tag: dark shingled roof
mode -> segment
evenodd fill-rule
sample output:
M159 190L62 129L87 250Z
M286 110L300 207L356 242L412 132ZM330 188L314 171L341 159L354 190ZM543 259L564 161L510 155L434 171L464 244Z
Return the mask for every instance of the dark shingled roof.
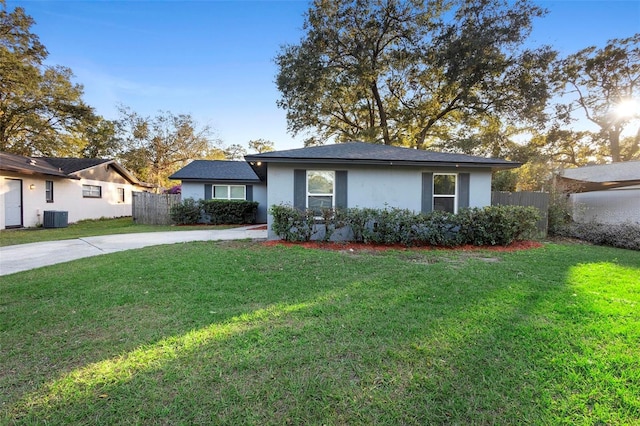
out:
M17 155L4 152L0 152L0 169L3 170L32 175L36 174L69 178L65 172L57 167L51 164L46 160L42 158L34 158Z
M316 163L388 164L425 166L429 165L442 166L458 166L505 168L515 168L522 164L501 159L472 156L468 155L429 151L361 142L349 142L337 144L270 152L244 156L248 162L297 162Z
M82 158L63 158L45 157L41 157L46 161L53 166L59 168L63 171L68 174L73 173L93 167L108 162L112 162L112 160L106 159Z
M126 179L133 184L150 188L154 186L140 181L130 172L114 160L102 159L66 158L40 157L26 157L4 152L0 152L0 170L4 170L33 175L38 174L43 175L63 177L71 179L81 179L74 173L103 164L107 164L118 172Z
M176 180L216 180L239 181L251 181L260 182L258 177L248 163L241 161L203 160L195 160L190 163L169 177L169 179Z

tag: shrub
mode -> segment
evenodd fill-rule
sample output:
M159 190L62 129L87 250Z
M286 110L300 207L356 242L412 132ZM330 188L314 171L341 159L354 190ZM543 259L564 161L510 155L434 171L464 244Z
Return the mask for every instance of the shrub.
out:
M458 217L462 235L462 240L469 244L476 245L507 245L513 242L533 237L536 231L536 223L540 218L540 212L535 207L509 206L488 206L490 207L464 209L459 213Z
M376 210L367 208L350 208L345 213L344 222L351 230L352 236L352 240L359 243L365 242L365 238L368 238L367 229L373 226Z
M256 222L256 217L258 202L253 201L235 200L201 200L201 205L204 217L206 218L205 223L216 224L252 224Z
M386 208L381 210L370 210L371 214L368 227L367 225L364 230L364 242L367 243L385 244L390 245L396 244L411 245L410 237L412 226L416 221L414 212L404 209L393 208L389 209Z
M255 223L258 204L258 202L238 200L200 200L196 201L192 198L187 198L180 203L172 207L170 214L173 222L182 225L191 225L199 223L210 224L242 224Z
M548 231L549 235L556 235L564 227L570 224L572 220L572 205L568 193L555 190L550 193L550 201L548 209Z
M413 245L453 246L459 245L465 243L460 232L459 217L451 213L440 211L434 211L429 213L420 215L412 228L413 238Z
M310 241L313 233L315 222L314 215L311 210L300 211L288 205L272 205L268 212L272 215L273 221L271 228L280 238L286 241L301 242Z
M561 236L575 238L598 245L602 245L634 250L640 250L640 225L636 224L605 224L590 222L588 223L572 223L557 229L556 235Z
M495 206L462 210L458 215L437 211L426 214L416 214L408 210L395 208L387 209L352 208L345 211L329 209L323 210L321 218L315 218L312 211L300 211L290 206L282 205L274 205L269 209L273 219L271 229L284 241L308 241L317 236L325 241L329 241L337 229L347 228L348 232L341 235L352 241L387 245L400 244L406 246L424 245L445 246L454 246L462 244L487 245L507 245L515 241L532 237L536 231L536 224L540 216L538 210L532 207L510 206Z
M323 241L330 241L335 231L338 229L344 228L346 224L346 211L343 209L326 209L326 208L322 210L322 219L321 223L324 227L324 233L322 237ZM318 223L316 220L316 226Z
M201 214L201 209L199 203L192 198L187 198L180 203L173 206L170 211L170 216L172 221L177 224L184 225L196 224L200 218Z

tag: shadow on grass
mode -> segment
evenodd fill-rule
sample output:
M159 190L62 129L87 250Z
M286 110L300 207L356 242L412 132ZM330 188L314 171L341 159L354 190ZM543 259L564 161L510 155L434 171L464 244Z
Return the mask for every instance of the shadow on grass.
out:
M625 420L638 409L621 392L614 379L609 389L600 387L606 407L573 399L599 377L572 377L579 364L576 357L592 347L609 347L612 337L600 327L600 299L590 294L605 276L625 281L638 275L637 258L622 251L554 246L526 253L502 255L502 262L486 263L449 253L437 261L420 264L409 263L400 255L360 256L295 249L265 249L254 247L226 250L204 243L137 251L141 263L119 272L124 276L109 285L100 276L110 269L106 263L72 272L85 278L71 288L83 288L77 298L91 304L81 317L90 323L74 335L91 340L83 354L72 353L69 363L54 353L35 383L21 384L5 411L10 418L30 422L45 419L54 423L91 421L97 423L282 423L377 424L473 423L478 424L550 423L581 419ZM51 291L59 298L64 286L46 286L46 278L29 290L29 280L19 286L36 301ZM624 354L633 350L631 340L617 344L618 369L627 375L639 374L637 366L625 362ZM32 361L23 366L13 365L21 381L32 377L28 370L40 366ZM629 328L639 323L637 312L612 309L610 316L626 314ZM52 339L44 323L33 334L45 333L43 340L30 336L32 346ZM595 264L608 264L595 279L586 278ZM52 327L83 327L67 318ZM625 293L633 305L639 301L636 288ZM25 346L15 352L25 360L29 359ZM104 336L107 348L94 343ZM94 337L85 335L92 328L99 329ZM615 264L607 255L620 255ZM602 364L612 356L602 355ZM116 329L129 329L122 335Z

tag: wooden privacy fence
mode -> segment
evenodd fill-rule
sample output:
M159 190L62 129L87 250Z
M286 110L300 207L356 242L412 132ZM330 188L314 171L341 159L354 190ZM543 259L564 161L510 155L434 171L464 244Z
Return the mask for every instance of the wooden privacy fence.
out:
M143 192L133 192L132 203L132 216L135 223L151 225L169 225L172 223L170 215L171 207L181 202L181 194L155 194Z
M491 205L507 205L532 206L539 209L541 217L537 224L537 228L543 236L547 236L548 222L549 193L539 192L492 192Z

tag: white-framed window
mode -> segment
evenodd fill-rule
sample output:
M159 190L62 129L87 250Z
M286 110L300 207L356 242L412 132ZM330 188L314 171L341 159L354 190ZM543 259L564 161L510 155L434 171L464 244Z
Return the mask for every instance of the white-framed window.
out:
M329 171L307 170L307 208L319 214L321 213L322 209L335 207L335 171Z
M213 185L212 192L212 199L238 200L246 200L246 186L242 185Z
M51 181L47 180L46 182L45 180L45 199L47 203L53 203L54 201L53 185L53 181Z
M86 198L101 198L102 196L101 186L93 185L82 185L83 197Z
M121 203L125 203L125 189L123 188L117 188L118 196L118 202Z
M457 213L457 174L433 174L433 210L444 211L452 213Z

